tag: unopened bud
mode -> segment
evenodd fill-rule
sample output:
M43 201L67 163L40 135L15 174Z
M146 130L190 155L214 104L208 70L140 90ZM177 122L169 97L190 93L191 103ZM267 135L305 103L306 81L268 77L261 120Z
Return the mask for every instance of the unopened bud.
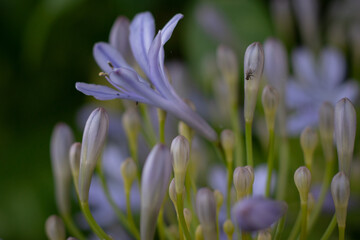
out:
M244 60L244 78L245 76L244 85L245 83L244 90L245 95L244 112L245 122L252 122L256 103L258 90L259 89L259 85L263 71L264 63L264 53L263 48L261 44L256 42L249 46L246 50Z
M66 238L66 232L64 224L61 218L55 215L51 215L46 221L45 226L46 234L49 239L50 240L65 240Z
M204 238L203 229L201 225L198 225L195 232L195 240L204 240Z
M171 173L171 155L169 149L165 145L161 144L157 144L151 151L146 160L144 166L142 173L141 186L141 210L140 229L140 237L145 240L149 239L153 239L155 231L158 214L163 201L165 195L167 191Z
M249 171L251 178L251 184L255 183L254 182L254 170L252 166L245 166L245 168Z
M339 228L340 227L345 227L346 221L348 203L350 195L350 186L348 178L344 172L338 172L333 178L331 185L331 191L336 211L337 220Z
M237 195L237 199L240 200L246 196L250 194L253 182L253 179L251 174L247 168L243 167L237 167L234 172L233 176L233 180L235 188Z
M271 240L271 233L269 231L265 230L266 231L261 231L259 232L257 240Z
M196 206L198 217L202 227L204 237L206 240L211 239L209 240L216 239L217 234L216 231L216 203L215 198L213 193L210 189L206 188L202 188L197 192L196 201Z
M337 102L335 109L335 137L338 155L339 165L339 170L344 171L347 176L350 176L351 161L352 161L354 145L356 130L356 113L352 103L349 99L344 98Z
M302 132L300 138L300 143L304 154L304 158L305 162L307 168L311 170L312 163L313 157L314 152L316 147L318 143L318 138L317 134L312 128L308 127L306 127Z
M184 184L186 173L187 168L189 161L189 155L190 149L188 140L183 136L179 135L172 141L171 147L171 151L173 158L173 165L175 180L175 184L176 192L181 194L184 188Z
M333 143L334 129L334 108L332 104L328 102L324 102L321 106L319 112L319 126L320 136L322 147L324 152L325 158L328 161L333 159L334 157Z
M192 213L188 208L184 208L183 212L184 214L185 221L188 229L190 228L190 226L192 219Z
M122 121L123 127L126 133L127 137L132 139L136 137L139 132L141 128L141 122L138 114L135 108L130 108L123 114Z
M308 194L310 189L311 181L311 174L308 168L304 167L299 167L295 172L294 177L294 181L299 192L301 203L302 204L303 204L307 203L308 199Z
M55 185L55 196L58 210L62 214L69 214L70 210L70 199L69 194L70 192L71 174L69 155L69 151L72 144L74 140L73 134L71 130L67 125L63 123L58 123L55 127L52 134L51 141L51 160L54 179Z
M224 222L223 226L223 230L226 235L227 235L228 239L233 239L233 237L232 237L234 232L234 228L235 229L233 224L231 220L229 219L228 219Z
M126 160L122 162L120 171L123 178L125 190L129 192L133 183L137 176L137 167L133 159L131 158L127 158Z
M169 196L175 207L176 210L177 207L177 203L176 205L177 200L177 196L175 186L175 179L173 178L169 186Z
M222 193L218 190L214 190L214 194L216 205L217 210L219 210L221 207L223 203L224 197Z
M71 146L70 151L69 157L70 159L70 165L74 183L77 194L78 194L78 190L79 174L80 165L81 153L81 143L77 142Z
M221 132L221 136L220 136L222 148L223 148L225 153L226 159L228 164L231 164L233 160L233 154L235 143L235 136L233 132L233 131L226 129Z
M107 135L108 130L109 122L108 116L106 112L103 108L97 108L92 112L87 121L85 127L83 135L81 151L80 169L79 180L79 197L81 202L87 202L88 200L89 190L93 173L97 163L101 156L102 151L104 146Z
M264 87L262 94L262 102L265 114L265 117L268 130L273 130L275 125L275 123L276 111L279 104L279 95L278 91L274 88L268 85Z

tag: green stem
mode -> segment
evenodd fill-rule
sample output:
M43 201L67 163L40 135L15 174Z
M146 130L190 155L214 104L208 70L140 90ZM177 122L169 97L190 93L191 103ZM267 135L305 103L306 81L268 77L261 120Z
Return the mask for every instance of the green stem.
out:
M126 200L126 204L127 214L128 220L131 224L131 225L135 226L136 225L133 217L131 209L130 192L130 188L127 190L125 190Z
M243 232L241 234L241 239L244 240L250 240L250 236L249 233Z
M230 219L231 219L231 190L233 177L233 173L232 160L231 162L227 162L227 192L226 201L227 218Z
M82 202L80 203L81 209L89 225L95 234L102 240L112 240L112 238L107 235L103 230L97 223L93 217L90 211L89 207L88 202Z
M283 216L280 220L277 225L276 231L274 236L274 240L278 240L281 239L281 235L284 227L285 221L286 216Z
M83 234L77 227L73 221L73 220L69 214L61 214L62 218L70 234L80 240L85 240L86 238Z
M335 213L331 221L326 230L321 238L321 240L327 240L331 235L336 226L337 222L336 216Z
M245 130L246 138L246 145L247 161L247 165L254 167L253 161L252 148L252 122L246 122Z
M310 218L308 226L309 233L316 222L317 218L318 218L322 208L328 189L331 182L334 167L335 161L333 160L331 160L326 162L326 169L325 174L323 180L321 191L318 199Z
M273 167L274 163L274 140L275 136L274 133L274 129L270 129L269 132L269 147L268 158L267 165L268 163L267 172L267 178L266 185L265 196L268 197L270 196L271 180Z
M159 235L159 239L161 240L165 240L165 233L164 226L163 211L164 211L163 208L163 203L162 206L161 206L157 220L157 226Z
M277 200L285 200L286 194L286 190L288 174L289 162L289 148L288 141L286 137L282 137L281 141L280 156L279 167L279 171L278 186L276 196Z
M299 213L294 224L291 232L289 236L288 240L295 240L295 238L296 238L301 225L301 212L299 212Z
M344 240L345 238L345 226L341 227L343 226L338 226L339 234L339 240Z
M145 104L139 104L140 113L142 117L144 120L144 124L142 130L143 136L144 134L145 139L151 148L156 145L157 141L156 139L156 135L154 131L153 126L151 122L150 118L148 114L147 108Z
M306 239L307 229L307 202L303 203L301 203L301 227L300 240L304 240Z
M185 235L186 240L191 240L191 237L187 227L186 224L183 212L183 202L182 193L177 193L177 201L176 201L178 213L180 222L180 226Z
M165 141L165 119L167 118L163 117L159 117L159 139L160 143L163 143L164 145ZM162 110L157 110L160 111L164 111ZM157 114L160 115L162 114Z
M240 120L238 112L238 103L236 102L234 103L233 103L230 112L231 110L231 118L232 128L235 135L235 160L236 166L242 166L244 165L243 158L243 141L241 133L240 122Z
M100 167L98 165L97 170L97 172L100 179L103 190L108 201L118 218L120 222L127 230L129 232L138 240L140 240L140 235L138 230L135 224L128 221L127 217L126 217L116 204L112 197L108 188L106 180L102 171Z
M216 210L216 233L217 231L216 239L219 240L220 238L220 234L219 219L219 213L220 209L218 207Z

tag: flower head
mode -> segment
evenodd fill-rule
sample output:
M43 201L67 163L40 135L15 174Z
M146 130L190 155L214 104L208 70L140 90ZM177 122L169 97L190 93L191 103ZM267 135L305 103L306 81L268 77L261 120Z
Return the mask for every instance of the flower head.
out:
M113 28L110 39L112 45L103 42L95 44L93 52L96 61L105 73L101 73L115 89L106 86L82 83L76 83L76 88L80 91L87 95L91 95L100 100L123 99L127 99L151 105L162 109L173 114L193 128L198 130L202 135L211 140L216 140L216 134L213 129L179 97L171 85L165 72L164 59L164 45L170 38L174 29L178 22L183 16L182 14L177 14L155 35L155 24L152 15L148 12L137 14L129 26L129 41L133 56L143 72L147 77L151 84L142 78L125 60L124 54L120 47L114 48L117 34ZM124 24L115 24L114 28L119 27L123 28ZM125 35L127 31L122 31Z

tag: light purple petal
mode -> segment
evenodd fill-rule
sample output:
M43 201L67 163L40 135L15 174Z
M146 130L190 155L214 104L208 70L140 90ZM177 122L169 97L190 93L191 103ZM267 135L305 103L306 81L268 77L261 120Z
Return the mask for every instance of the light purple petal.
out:
M115 48L110 45L106 43L101 42L94 45L93 52L94 57L97 63L103 71L107 72L111 72L113 70L109 65L109 61L113 66L115 68L117 68L121 66L124 67L130 67L126 62L122 56Z
M290 108L294 108L299 107L305 104L309 104L312 101L311 92L305 90L304 87L297 82L293 80L289 81L288 81L285 94L286 94L286 105Z
M321 54L320 67L321 79L322 77L323 84L329 88L333 88L340 84L342 80L343 80L345 76L346 66L345 60L343 56L340 52L333 48L328 48L324 49Z
M164 45L170 38L173 32L173 31L177 24L179 20L183 18L183 15L181 14L176 14L163 28L161 31L162 35L161 40L162 45Z
M334 104L342 98L346 98L345 97L349 99L353 102L355 102L358 96L359 91L359 87L358 83L354 80L350 80L343 83L343 84L335 89L336 91L333 101Z
M149 72L148 69L148 59L147 55L155 34L155 25L153 16L149 12L145 12L136 15L130 25L130 34L129 39L132 51L135 58L138 63L147 76Z
M307 106L297 110L294 114L289 116L288 119L287 123L287 127L289 134L295 136L301 133L301 132L305 127L310 126L314 126L317 124L318 120L318 107L316 106L307 105Z
M315 60L313 55L308 49L304 48L298 48L293 52L292 57L293 69L296 76L303 84L308 84L312 85L316 84L320 81L318 76L317 75L315 70L316 68Z

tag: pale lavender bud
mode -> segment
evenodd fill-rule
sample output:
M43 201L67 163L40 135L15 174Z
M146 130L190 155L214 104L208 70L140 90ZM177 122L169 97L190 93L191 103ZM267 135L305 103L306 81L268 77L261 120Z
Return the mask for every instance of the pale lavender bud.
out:
M101 155L105 142L108 130L109 122L108 116L106 112L103 108L96 108L90 115L86 123L83 135L81 153L80 167L79 182L79 197L81 202L87 202L88 200L89 190L93 173L99 159L100 159Z
M318 143L318 139L317 132L316 132L310 127L306 127L302 132L300 138L300 142L304 155L305 163L308 168L311 169L313 156L315 149Z
M199 220L201 224L205 240L211 240L216 239L217 234L216 231L216 203L215 198L213 193L210 189L206 188L202 188L197 192L196 201L196 208Z
M69 157L70 159L70 165L74 183L77 194L78 192L79 173L80 166L81 152L81 143L77 142L75 143L73 143L70 149Z
M347 176L350 176L351 161L352 161L354 145L356 132L356 113L352 103L349 99L344 98L337 102L335 109L335 137L338 155L339 167L339 171L344 171Z
M333 144L334 128L334 109L333 105L329 102L324 102L321 106L319 112L319 125L320 137L326 161L331 160L334 158Z
M62 214L68 214L70 211L70 198L69 198L71 178L71 174L69 158L69 151L72 144L74 140L73 134L71 130L67 125L63 123L58 123L55 127L52 134L51 141L51 157L52 167L55 185L55 196L58 210Z
M331 185L331 191L336 211L337 220L339 227L345 227L346 221L348 203L350 195L350 186L348 178L344 172L338 172L333 178Z
M308 199L309 189L310 191L311 179L311 174L308 168L307 168L303 166L301 167L299 167L295 172L294 177L294 181L299 192L301 203L303 204L307 203Z
M147 158L142 172L141 191L141 209L140 230L141 240L149 240L153 239L155 231L158 214L162 203L168 188L172 168L171 163L171 155L169 150L166 146L161 144L157 144L151 151Z
M262 230L268 228L282 217L287 210L287 205L285 202L266 199L262 197L253 197L251 198L247 198L240 201L234 206L232 210L232 214L234 221L235 225L241 230L246 232L250 232Z
M252 122L256 103L259 86L263 71L264 63L264 52L263 48L261 44L256 42L249 46L246 50L244 60L244 92L245 96L244 111L245 122Z
M265 114L265 118L267 127L269 130L273 130L275 125L275 123L276 111L279 104L279 94L277 90L269 85L268 85L264 87L262 94L262 102Z
M61 218L55 215L51 215L53 216L48 217L45 224L45 228L46 234L49 239L50 240L65 240L66 238L66 232L64 224Z
M171 153L173 157L173 165L175 180L175 184L176 192L178 193L182 193L184 186L185 179L187 167L189 162L189 156L190 148L188 140L183 136L180 135L173 139L171 146Z
M233 181L234 185L237 195L237 199L239 200L250 194L252 188L253 182L253 177L248 168L244 167L237 167L234 171L233 177Z

